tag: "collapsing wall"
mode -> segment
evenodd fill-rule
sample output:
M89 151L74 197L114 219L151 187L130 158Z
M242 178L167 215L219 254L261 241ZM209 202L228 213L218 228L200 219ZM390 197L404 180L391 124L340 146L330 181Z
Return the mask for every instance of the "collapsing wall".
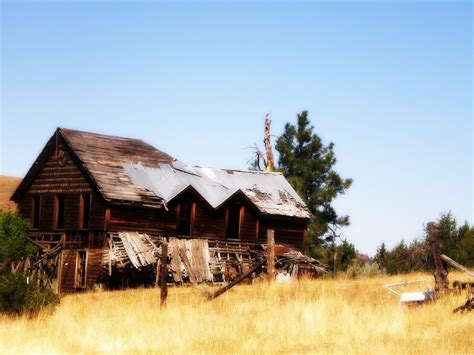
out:
M218 283L225 282L250 269L257 258L261 259L265 253L264 246L255 243L211 241L204 239L186 239L170 238L168 242L168 279L176 283L181 283L189 281L195 283L207 282ZM104 274L104 281L109 282L117 278L130 278L140 282L148 280L145 284L157 282L157 273L159 269L159 262L161 255L161 245L165 238L135 232L109 233L103 252L102 263ZM122 286L134 284L129 282L121 282ZM136 277L137 271L141 273L142 277Z

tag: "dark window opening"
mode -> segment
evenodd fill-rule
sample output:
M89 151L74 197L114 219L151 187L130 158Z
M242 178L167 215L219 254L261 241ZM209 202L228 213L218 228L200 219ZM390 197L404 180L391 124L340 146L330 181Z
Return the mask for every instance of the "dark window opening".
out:
M57 195L55 201L55 225L57 229L62 229L64 228L64 224L65 204L65 196L63 195Z
M35 229L39 228L40 210L40 196L35 196L33 197L32 216L32 225L34 229Z
M91 199L91 195L89 194L83 194L81 195L80 206L80 229L86 229L89 227L90 213Z
M79 251L77 252L76 261L76 266L75 283L75 287L78 288L86 288L86 284L87 262L87 252L85 251Z
M234 204L234 205L229 206L228 210L227 231L227 238L233 238L238 239L240 236L240 218L241 210L242 206L238 204Z
M189 236L191 231L191 217L192 203L181 203L179 207L179 214L177 226L177 235L184 235Z

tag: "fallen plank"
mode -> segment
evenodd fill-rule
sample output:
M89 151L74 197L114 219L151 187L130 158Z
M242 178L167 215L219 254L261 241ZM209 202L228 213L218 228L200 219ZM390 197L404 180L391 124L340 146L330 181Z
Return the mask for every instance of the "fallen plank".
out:
M225 286L219 289L215 292L211 294L208 296L208 300L211 300L216 298L238 284L253 273L254 272L260 267L266 263L266 259L263 260L259 262L249 270L239 276L231 282Z

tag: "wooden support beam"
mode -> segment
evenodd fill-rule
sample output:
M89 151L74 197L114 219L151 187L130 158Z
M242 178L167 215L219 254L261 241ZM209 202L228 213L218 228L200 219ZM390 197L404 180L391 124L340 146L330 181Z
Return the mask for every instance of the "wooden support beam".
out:
M472 277L474 277L474 272L471 271L462 265L458 263L452 259L447 256L441 253L440 258L448 263L455 268L462 272L463 272Z
M274 234L274 230L272 229L268 229L267 232L267 271L268 279L271 283L272 282L274 278L275 268L275 261L274 263L275 255L275 249Z
M160 274L160 279L161 277L160 284L161 293L160 296L160 307L162 308L165 306L167 298L168 291L167 286L167 269L168 249L168 245L166 241L163 241L161 247Z
M211 293L208 297L208 301L216 298L242 281L246 278L248 277L260 267L265 264L266 260L262 260L245 273L242 274L225 286L219 289L215 292L212 295Z
M439 229L437 224L431 221L428 225L428 237L430 245L434 262L435 269L434 273L435 283L435 288L436 292L444 290L445 291L449 289L449 282L447 276L448 273L443 264L441 257L441 244L438 237L439 233Z

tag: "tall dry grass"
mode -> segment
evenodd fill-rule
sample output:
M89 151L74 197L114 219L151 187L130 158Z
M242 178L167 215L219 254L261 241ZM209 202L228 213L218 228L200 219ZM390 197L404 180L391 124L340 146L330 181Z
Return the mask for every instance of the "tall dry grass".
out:
M145 289L66 296L54 314L43 313L35 319L0 317L0 353L128 352L229 353L255 352L326 353L472 353L474 346L474 314L453 314L452 310L466 300L466 295L449 296L427 305L407 308L400 305L396 296L382 288L382 284L403 279L415 279L423 276L432 279L429 275L413 274L405 277L379 277L370 279L308 280L286 284L262 284L238 286L211 302L206 302L199 291L189 287L171 288L166 309L159 309L159 289Z

